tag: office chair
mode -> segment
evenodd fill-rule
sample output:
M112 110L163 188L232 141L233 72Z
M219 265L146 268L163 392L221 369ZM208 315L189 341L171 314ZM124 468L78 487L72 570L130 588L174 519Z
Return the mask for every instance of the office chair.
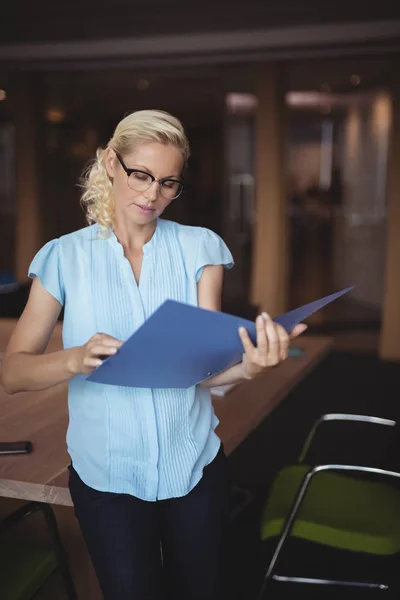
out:
M400 552L400 472L376 467L347 464L318 464L311 467L306 461L316 432L324 423L336 421L349 421L390 428L394 433L395 421L370 416L346 414L325 414L315 423L307 438L297 464L287 466L280 470L275 479L264 509L261 525L261 540L277 539L277 543L265 575L259 599L264 598L264 594L272 582L319 585L324 589L332 586L386 590L392 589L389 581L345 581L329 578L297 577L278 573L279 559L289 537L293 536L324 547L366 554L376 557L393 557Z
M29 502L5 518L0 524L0 599L5 600L32 600L57 569L60 570L67 600L74 600L78 598L68 565L67 557L62 544L55 516L51 507L47 504L36 502ZM12 535L19 526L28 518L38 512L43 514L51 542L50 546L44 546L31 540L28 536L24 537L23 545L13 540Z

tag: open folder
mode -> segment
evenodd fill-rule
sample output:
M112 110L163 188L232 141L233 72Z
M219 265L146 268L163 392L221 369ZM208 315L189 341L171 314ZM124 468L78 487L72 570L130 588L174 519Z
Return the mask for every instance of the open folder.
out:
M122 345L117 354L106 359L86 380L93 382L112 385L145 388L189 388L241 361L243 347L237 330L242 326L246 328L254 344L256 343L256 327L254 322L224 313L211 311L175 301L169 300L162 304L128 340ZM274 321L281 324L288 333L299 323L324 306L350 291L352 286L277 317Z

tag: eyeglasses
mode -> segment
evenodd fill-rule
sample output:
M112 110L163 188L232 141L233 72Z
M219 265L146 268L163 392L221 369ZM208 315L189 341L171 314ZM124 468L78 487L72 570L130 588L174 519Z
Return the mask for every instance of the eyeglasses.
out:
M179 197L183 190L183 181L172 178L165 178L159 179L147 172L135 169L131 169L126 166L121 157L116 151L115 153L121 165L128 177L128 185L133 191L146 192L156 180L158 183L161 195L166 199L173 200Z

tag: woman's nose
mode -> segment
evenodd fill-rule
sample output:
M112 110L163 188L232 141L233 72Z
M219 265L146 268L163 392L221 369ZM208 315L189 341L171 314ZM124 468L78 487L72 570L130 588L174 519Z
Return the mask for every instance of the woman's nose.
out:
M151 201L155 201L157 197L159 190L159 185L158 181L154 181L144 194L144 196L147 200Z

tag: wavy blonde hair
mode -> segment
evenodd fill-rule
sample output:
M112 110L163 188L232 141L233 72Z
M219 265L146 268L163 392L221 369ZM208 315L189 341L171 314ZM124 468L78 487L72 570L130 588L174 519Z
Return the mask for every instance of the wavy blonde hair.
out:
M174 146L180 150L185 164L189 158L190 152L189 144L183 126L179 120L166 112L158 110L142 110L131 113L119 122L111 138L105 148L97 148L96 157L83 173L81 183L83 190L81 198L81 203L86 213L88 224L97 223L104 233L113 228L114 220L114 199L112 189L112 181L108 175L105 164L106 150L111 147L122 156L132 152L139 143L158 142Z

